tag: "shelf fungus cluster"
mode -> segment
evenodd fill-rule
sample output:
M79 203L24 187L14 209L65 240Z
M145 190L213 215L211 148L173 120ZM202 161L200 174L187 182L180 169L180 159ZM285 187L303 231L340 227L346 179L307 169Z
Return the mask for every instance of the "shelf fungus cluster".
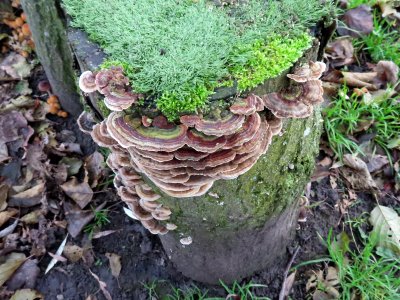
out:
M319 79L325 68L324 63L311 63L307 66L300 68L288 76L293 82L288 90L278 93L273 93L261 96L251 94L245 97L237 97L226 111L214 111L212 115L181 115L179 122L169 122L162 114L156 117L138 116L125 109L136 102L139 96L131 91L121 69L115 68L94 74L90 72L83 73L80 80L81 89L86 92L100 91L105 97L106 104L113 112L101 123L93 125L93 121L82 116L79 120L80 126L85 132L89 132L98 145L111 149L111 154L106 162L116 174L114 184L122 200L127 203L135 218L141 221L143 225L155 234L164 234L177 227L168 221L172 212L160 202L160 197L144 180L145 177L163 193L172 197L183 198L201 196L208 192L216 180L225 180L234 179L248 171L267 150L272 141L273 136L279 134L282 128L282 117L304 118L310 115L314 105L322 101L322 86Z

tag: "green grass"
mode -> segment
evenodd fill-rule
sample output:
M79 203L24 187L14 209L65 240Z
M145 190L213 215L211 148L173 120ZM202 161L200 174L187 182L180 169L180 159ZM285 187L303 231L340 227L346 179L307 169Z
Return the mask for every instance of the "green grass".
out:
M175 119L179 113L194 112L205 105L207 98L220 81L238 75L243 90L280 73L292 65L310 45L309 37L306 46L304 35L314 23L332 12L333 6L329 1L324 5L318 0L283 0L278 2L271 0L250 0L235 10L217 8L208 1L174 0L63 0L64 6L73 19L73 25L84 29L92 40L98 43L108 55L109 61L106 65L115 64L122 65L135 91L155 96L158 108L170 119ZM261 68L254 62L260 59Z
M344 85L341 88L338 95L324 111L324 125L330 146L337 156L341 159L346 152L354 153L361 152L359 145L350 138L357 130L361 123L367 122L374 122L366 132L375 133L374 142L383 148L389 154L390 143L398 137L400 130L400 103L395 99L385 96L375 101L368 103L361 98L354 94L349 94L349 88Z
M363 49L367 51L370 55L373 61L377 62L381 60L389 60L394 62L395 64L400 65L400 36L398 31L393 26L395 22L390 22L386 19L382 19L379 12L375 10L373 20L373 32L354 41L354 46L359 49Z
M92 238L94 232L109 223L110 223L110 221L108 217L108 210L104 209L96 211L95 209L92 209L94 214L94 218L93 222L85 226L84 231L86 233L89 235L89 238Z
M330 257L338 269L340 285L341 300L352 300L355 295L359 296L355 299L374 300L396 300L400 299L400 262L399 258L393 257L380 257L375 254L376 238L369 236L360 252L347 249L341 247L337 247L337 241L332 236L332 231L330 231L327 241L327 245Z
M378 2L378 0L349 0L347 4L348 8L352 9L364 4L365 5L371 6L371 7L377 4Z
M166 300L216 300L237 299L231 297L236 296L240 299L245 300L268 300L271 298L265 297L259 297L254 295L254 290L258 288L266 288L267 286L259 284L250 283L246 283L242 285L236 282L233 283L231 287L221 282L221 284L227 294L226 297L216 297L210 296L208 291L200 288L194 285L182 289L170 286L171 293L164 295L159 295L157 291L158 289L158 284L163 282L152 281L149 283L143 283L144 288L147 290L149 299Z

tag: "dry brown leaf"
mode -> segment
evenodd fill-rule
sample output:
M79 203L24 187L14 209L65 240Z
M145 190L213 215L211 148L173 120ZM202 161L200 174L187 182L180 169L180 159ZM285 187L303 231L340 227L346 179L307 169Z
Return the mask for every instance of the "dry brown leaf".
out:
M99 284L101 290L103 294L107 300L112 300L111 294L110 294L106 288L107 286L105 282L101 281L97 275L95 274L89 269L89 271L94 278L96 279Z
M0 69L3 70L14 79L22 79L30 75L30 73L33 67L33 65L27 63L27 61L24 57L20 55L15 52L11 52L3 61L0 65Z
M377 190L377 186L375 182L372 178L368 170L367 164L359 158L356 157L349 154L345 154L343 160L345 167L340 168L340 172L353 189L357 190L361 190L370 191Z
M383 0L382 1L378 1L378 4L382 12L382 16L383 18L387 17L391 17L395 18L400 21L400 12L399 12L395 9L394 4L395 1L391 1Z
M23 289L15 292L15 293L11 298L10 300L39 300L44 299L44 296L42 294L35 290L31 289Z
M381 155L373 155L372 157L368 159L367 167L369 172L372 173L376 172L380 170L385 166L389 164L389 158L388 160L387 156Z
M109 260L111 271L113 276L117 278L119 277L121 270L122 266L121 265L121 256L118 255L114 253L106 253L106 256Z
M9 290L15 290L25 288L34 288L36 285L36 281L38 277L41 269L37 266L38 262L37 260L28 259L22 264L8 281L7 286Z
M285 289L283 293L283 294L285 298L288 297L292 289L294 282L297 271L293 271L285 280Z
M354 56L354 49L352 41L347 38L345 39L338 39L328 44L325 50L326 56L329 60L330 64L334 67L338 67L347 65L351 64L355 61Z
M31 207L40 204L42 200L45 196L45 182L41 181L38 181L36 185L29 189L12 196L9 199L9 206L18 207Z
M371 33L373 30L373 18L370 7L366 5L361 5L356 8L348 10L341 18L348 27L349 28L338 28L338 32L342 35L349 35L353 37L358 37L363 34L365 35Z
M21 253L10 253L6 258L4 263L0 265L0 287L7 281L22 264L26 259L25 255Z
M79 234L87 224L93 220L94 216L94 215L93 211L86 210L84 211L82 210L78 207L68 202L65 202L64 205L65 216L67 221L68 221L68 226L67 228L72 237L76 238Z
M80 260L83 256L83 254L84 250L80 247L76 245L66 245L63 252L64 256L69 260L74 263Z
M10 234L13 233L13 232L17 226L19 220L17 218L12 224L0 231L0 238L1 238L5 237Z
M339 279L337 269L333 267L328 267L327 272L325 277L324 272L320 270L312 275L310 277L306 284L306 290L309 291L315 289L313 293L313 299L326 300L330 300L339 299L340 294L337 289L339 283Z
M96 187L99 179L102 175L104 163L104 159L102 155L98 152L96 151L85 159L85 167L87 171L89 179L89 183L92 188Z
M108 230L106 231L98 232L93 234L92 239L96 239L104 237L114 233L120 230Z
M14 209L9 209L9 210L1 212L0 213L0 227L4 225L11 217L15 216L18 212L18 210Z
M0 184L0 211L2 211L6 209L8 204L7 205L7 200L8 196L9 186L3 183L4 184Z
M72 199L78 204L81 209L82 209L88 205L91 201L93 197L93 191L87 182L79 183L77 179L78 178L72 177L72 179L62 185L61 186L62 190Z
M42 212L39 208L38 210L33 211L23 216L20 220L26 224L37 224L39 221L39 217L42 216Z

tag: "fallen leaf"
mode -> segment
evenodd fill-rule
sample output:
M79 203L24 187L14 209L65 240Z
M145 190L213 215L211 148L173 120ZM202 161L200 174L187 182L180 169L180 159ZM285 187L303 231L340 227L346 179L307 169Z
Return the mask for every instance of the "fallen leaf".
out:
M295 278L297 271L293 271L285 280L285 290L283 292L284 298L288 297L292 289L295 279Z
M14 79L22 79L29 76L33 66L32 64L28 64L26 59L22 56L13 52L11 52L3 61L0 65L0 69L3 70Z
M400 12L397 11L394 6L395 5L395 1L391 1L383 0L382 1L378 1L378 4L382 12L382 17L384 18L388 17L392 17L400 21Z
M62 164L63 164L67 166L68 174L68 176L75 175L78 173L83 163L80 159L72 157L64 157L60 160L59 165Z
M104 237L114 233L120 230L106 230L108 231L103 231L94 233L92 237L92 239L96 239Z
M9 198L9 206L18 207L31 207L40 204L42 200L45 196L45 182L41 181L38 181L36 185L29 189L19 193L10 197Z
M22 264L26 259L25 255L21 253L10 253L6 258L4 263L0 265L0 288L7 281Z
M385 166L389 164L389 160L388 160L387 156L379 155L373 155L372 157L368 159L367 167L369 172L372 173L373 173L380 170Z
M67 262L67 259L64 257L60 255L54 254L50 252L47 253L51 256L51 257L59 262Z
M400 216L396 212L396 211L389 207L378 205L372 211L369 220L373 227L372 234L376 234L378 245L383 248L389 249L398 255L400 255Z
M339 299L340 294L337 289L339 282L339 278L338 273L336 268L332 267L328 267L327 272L325 277L324 272L320 270L312 275L310 277L306 284L306 290L309 291L312 289L316 289L313 293L313 299L315 300L319 299L320 300L330 300Z
M13 232L17 226L19 220L17 218L13 223L4 229L0 231L0 238L6 237L8 235L12 233L13 233Z
M338 30L339 34L344 35L349 35L353 37L360 37L360 35L367 35L373 31L373 17L371 11L371 7L365 5L361 5L356 8L348 10L342 17L343 22L348 26L348 28L339 27Z
M113 276L117 278L119 277L121 270L122 266L121 265L121 256L118 255L114 253L105 253L106 256L109 260L111 271Z
M338 39L328 44L325 50L326 56L329 60L330 64L334 67L338 67L347 65L351 64L355 61L354 56L354 49L352 41L347 38L345 39Z
M343 160L345 167L340 168L340 172L347 182L351 185L353 189L360 190L367 190L371 191L373 190L377 190L377 186L375 182L372 178L368 170L366 163L359 158L356 157L349 154L343 156Z
M87 211L89 210L84 211L68 202L64 202L64 208L66 219L68 222L68 228L67 226L68 231L71 235L74 238L78 236L85 226L93 220L94 216L94 215L93 211Z
M89 181L90 186L93 188L97 186L98 185L98 181L99 179L102 175L104 163L104 157L100 153L96 151L85 159L85 167L88 173Z
M106 288L107 286L105 282L101 281L97 275L95 274L89 269L89 271L94 278L96 279L99 284L101 290L103 294L107 300L112 300L111 294L110 294Z
M82 155L83 154L81 148L80 144L74 143L62 143L54 148L57 150L63 153L74 153Z
M8 204L7 205L7 200L8 196L9 186L3 183L4 184L0 184L0 211L2 211L6 209Z
M59 256L61 255L63 251L67 241L68 235L67 233L67 235L63 241L60 245L56 252L56 255ZM54 267L58 260L54 258L53 257L49 264L47 268L46 267L45 275Z
M44 296L40 293L38 291L31 289L23 289L15 292L15 293L11 298L10 300L40 300L44 299Z
M18 212L18 210L14 209L9 209L9 210L1 212L0 213L0 227L8 221L11 217L15 216Z
M38 261L35 259L27 259L16 271L8 281L7 284L7 288L10 290L15 290L25 288L34 288L36 285L36 281L40 273L40 269L38 266Z
M63 252L64 256L69 260L74 263L80 260L83 256L83 254L84 250L80 247L76 245L66 245Z
M20 220L26 224L32 225L33 224L37 224L39 221L39 217L43 215L41 210L39 209L34 211L33 211L23 216Z
M82 209L90 203L93 197L93 192L91 188L87 182L79 183L76 177L72 177L72 179L62 185L61 184L61 189L72 199L78 204L81 209Z

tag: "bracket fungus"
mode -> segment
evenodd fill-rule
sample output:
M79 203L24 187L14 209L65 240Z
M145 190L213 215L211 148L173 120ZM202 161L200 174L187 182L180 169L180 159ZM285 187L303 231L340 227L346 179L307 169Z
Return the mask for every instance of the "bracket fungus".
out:
M325 69L325 64L319 62L311 63L307 66L300 68L288 76L293 82L287 91L259 96L251 94L244 97L237 96L226 110L217 110L209 115L196 114L184 115L176 122L170 122L162 115L148 117L128 108L137 101L140 96L132 91L121 68L116 67L96 73L83 72L79 84L84 92L97 91L105 95L105 104L114 111L102 122L93 126L91 122L82 122L88 118L80 118L82 128L91 135L96 143L112 151L106 162L116 174L114 184L119 195L131 210L135 218L140 221L152 234L164 234L171 230L175 230L177 226L169 222L173 212L162 204L162 195L156 193L143 179L148 179L159 189L160 193L179 198L184 198L200 196L208 192L216 180L227 180L234 179L248 171L268 149L273 137L281 132L283 125L282 118L305 118L311 114L314 106L322 101L322 85L319 79Z
M324 63L320 62L315 63L310 62L308 66L305 66L296 70L294 74L288 74L287 77L292 79L291 86L283 92L267 94L263 98L265 107L272 111L275 116L279 118L304 118L310 116L313 111L313 105L315 105L323 102L323 92L322 83L319 79L325 70L326 66Z

